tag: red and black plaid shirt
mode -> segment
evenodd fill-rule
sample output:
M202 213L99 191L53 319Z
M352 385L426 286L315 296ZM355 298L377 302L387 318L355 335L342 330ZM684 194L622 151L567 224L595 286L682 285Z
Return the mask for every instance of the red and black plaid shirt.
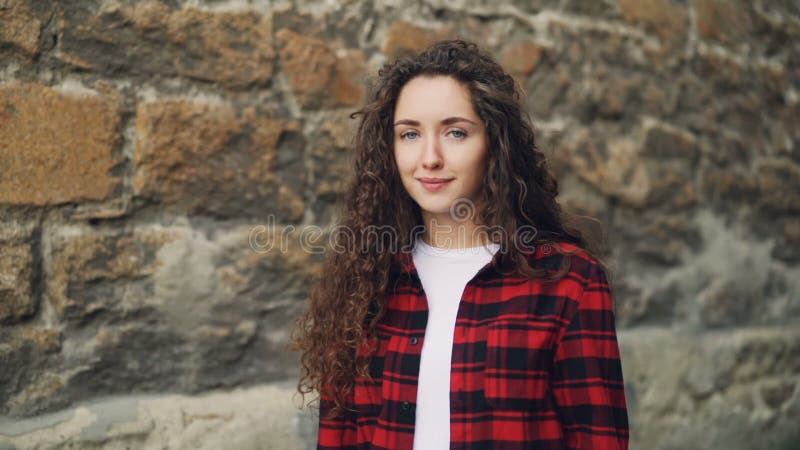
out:
M626 403L611 294L605 273L596 261L582 251L573 255L569 272L556 284L500 275L495 269L495 258L466 284L458 310L452 353L450 387L450 449L520 450L525 449L627 449L629 433ZM325 419L333 404L329 395L321 396L318 449L412 449L420 355L426 334L427 302L410 253L400 252L396 260L402 270L391 281L386 313L377 330L379 346L369 365L372 379L358 377L347 407L358 412L347 411L337 419ZM558 268L563 256L547 245L529 254L540 267ZM568 251L576 248L571 244L561 244Z

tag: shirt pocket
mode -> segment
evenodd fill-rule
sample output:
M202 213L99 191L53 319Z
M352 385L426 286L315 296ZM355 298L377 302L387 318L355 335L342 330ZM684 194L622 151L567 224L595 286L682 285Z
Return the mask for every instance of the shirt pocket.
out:
M542 325L530 320L504 319L487 324L486 361L484 384L484 392L487 403L494 409L521 410L542 410L547 408L549 396L549 374L553 353L553 346L555 335L555 328Z

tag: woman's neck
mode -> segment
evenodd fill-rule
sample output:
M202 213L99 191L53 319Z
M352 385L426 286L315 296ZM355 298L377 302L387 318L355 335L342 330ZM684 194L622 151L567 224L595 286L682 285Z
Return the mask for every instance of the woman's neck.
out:
M427 213L423 213L423 220L425 224L425 230L422 236L424 242L433 247L456 249L482 246L489 242L488 235L486 227L477 225L471 220L467 220L461 221L446 213L438 215Z

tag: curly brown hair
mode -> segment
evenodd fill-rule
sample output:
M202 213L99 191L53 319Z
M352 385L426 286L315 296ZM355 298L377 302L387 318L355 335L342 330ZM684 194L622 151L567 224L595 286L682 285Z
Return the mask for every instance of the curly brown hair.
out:
M437 42L418 54L402 57L382 67L367 104L350 116L361 119L354 140L354 171L341 204L341 224L335 230L345 230L350 243L348 251L329 251L323 266L323 276L310 290L310 304L292 331L290 348L301 351L301 375L297 388L302 395L313 391L331 396L335 401L334 412L340 412L353 388L355 376L368 376L369 354L359 354L363 343L372 341L376 325L383 317L394 256L398 250L411 248L415 231L423 223L420 209L403 187L393 156L393 117L397 100L404 85L416 76L449 76L461 82L469 90L475 110L485 123L489 143L487 164L480 195L484 208L477 212L476 222L501 229L504 237L496 258L498 270L533 278L558 279L569 269L569 257L556 272L532 266L520 248L550 243L559 253L570 254L557 244L566 241L592 254L589 244L557 203L558 183L548 167L545 155L537 148L532 121L522 106L521 86L489 55L472 42L457 39ZM525 226L535 228L536 233L525 243L520 230ZM376 229L392 229L394 233L374 233Z

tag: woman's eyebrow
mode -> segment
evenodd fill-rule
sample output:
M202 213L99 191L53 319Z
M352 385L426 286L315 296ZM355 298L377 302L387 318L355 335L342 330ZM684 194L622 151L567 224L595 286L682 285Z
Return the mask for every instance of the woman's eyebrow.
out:
M442 120L441 123L443 125L450 125L459 122L467 122L471 124L476 125L473 121L463 117L449 117ZM407 119L401 119L394 123L394 126L403 125L415 126L419 126L420 122L415 120Z

